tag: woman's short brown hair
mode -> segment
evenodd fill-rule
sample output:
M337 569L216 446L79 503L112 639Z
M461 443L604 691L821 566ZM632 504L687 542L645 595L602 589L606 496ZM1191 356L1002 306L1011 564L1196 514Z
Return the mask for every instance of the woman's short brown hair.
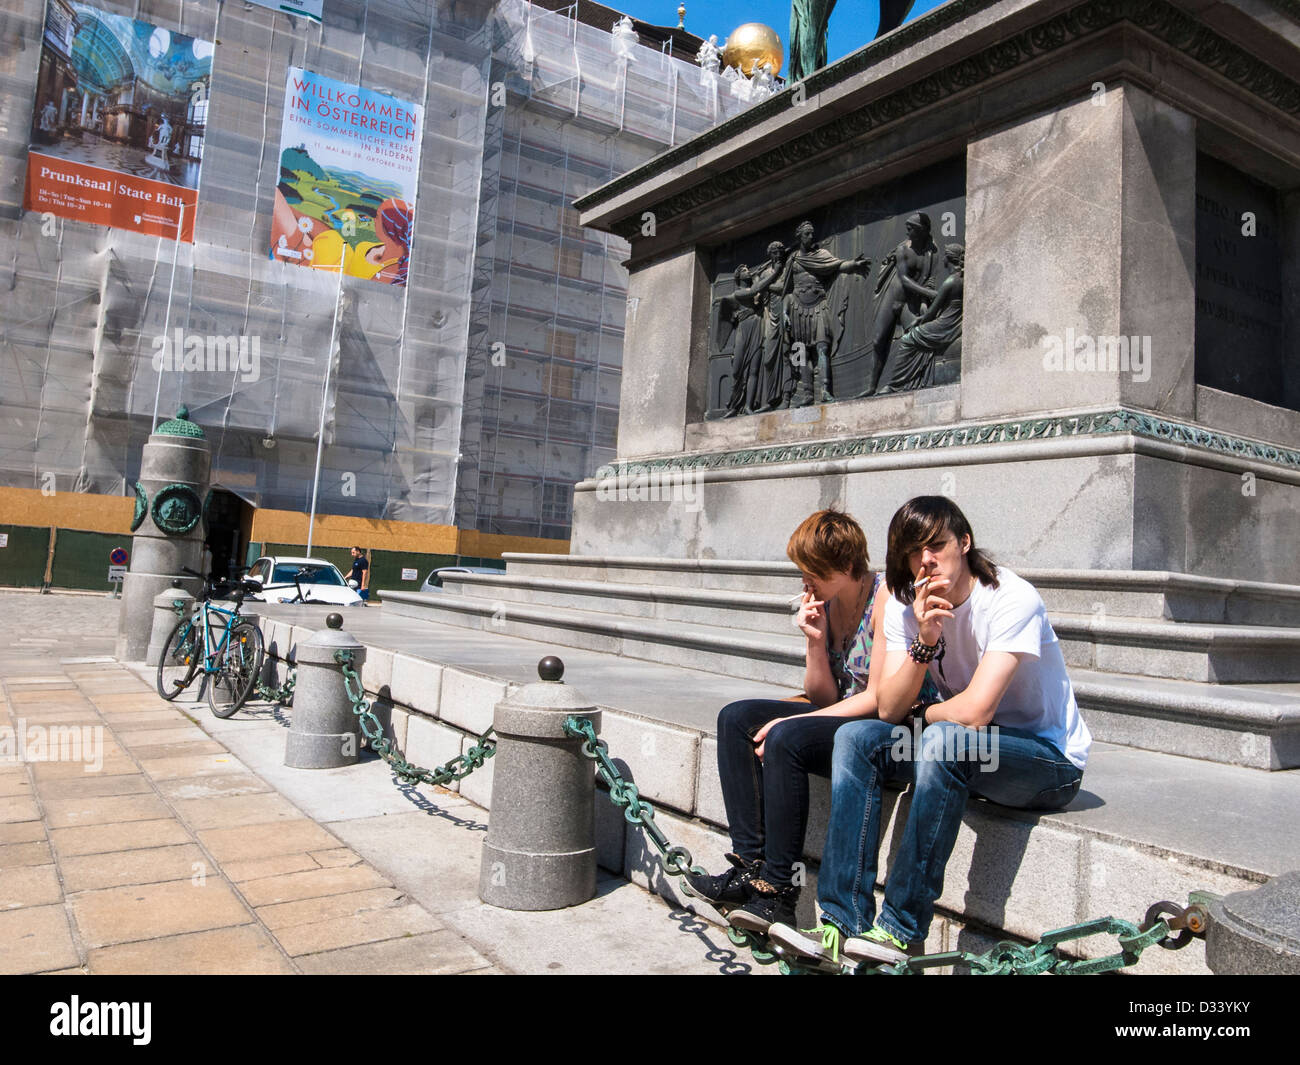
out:
M860 579L867 573L869 562L867 540L861 527L849 514L833 509L825 509L814 513L804 520L791 536L787 546L787 555L802 571L820 579L826 579L834 572L847 572L855 579Z

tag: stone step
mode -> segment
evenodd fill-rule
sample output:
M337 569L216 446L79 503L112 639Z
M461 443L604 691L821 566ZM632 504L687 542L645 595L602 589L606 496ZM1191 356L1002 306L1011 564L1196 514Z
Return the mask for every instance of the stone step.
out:
M1116 673L1220 683L1264 683L1300 681L1300 629L1208 623L1187 623L1162 619L1128 618L1103 612L1086 614L1057 611L1049 613L1068 665ZM634 622L656 622L794 637L802 657L802 637L793 626L792 603L782 596L739 591L518 575L509 571L502 575L470 574L448 575L444 593L488 602L495 617L518 612L521 606L587 613Z
M450 574L443 578L446 592L493 601L506 610L519 603L613 614L623 617L708 625L714 627L799 636L794 620L795 605L793 596L728 589L702 588L522 575L510 572L500 575L474 574Z
M1211 685L1179 680L1115 675L1072 667L1069 671L1077 701L1094 737L1111 743L1174 754L1202 760L1274 770L1300 767L1300 685Z
M708 588L791 596L801 591L798 569L788 561L681 559L644 557L634 558L526 553L506 553L502 556L507 564L507 572L524 576L551 577L675 587Z
M431 593L381 590L385 612L599 651L635 659L655 661L798 688L803 684L805 640L801 634L781 635L770 633L753 635L739 629L643 618L629 618L618 612L595 611L456 594L450 591Z
M1117 674L1231 684L1300 682L1300 630L1257 626L1208 624L1059 613L1049 615L1068 666Z
M802 687L804 655L803 637L761 633L755 636L733 629L621 616L616 614L457 595L453 593L384 592L384 613L506 636L513 636L734 678L731 682L758 682L783 686L792 694ZM1149 670L1133 675L1102 672L1085 665L1072 665L1070 671L1081 706L1095 705L1100 713L1088 719L1095 738L1265 770L1300 766L1300 684L1223 685L1180 679L1155 680L1161 675ZM1150 668L1157 668L1165 649L1153 646L1136 648ZM1175 652L1173 661L1192 662L1195 654L1185 648ZM1083 640L1071 640L1071 655L1082 657ZM1184 628L1171 622L1147 623L1169 629Z
M1038 589L1053 616L1057 612L1088 613L1098 617L1113 616L1171 620L1180 622L1300 628L1300 587L1275 583L1240 581L1161 571L1107 571L1027 569L1016 571Z
M1016 571L1039 590L1050 613L1065 612L1197 622L1300 628L1300 587L1262 582L1239 581L1160 571L1109 571L1024 569ZM787 597L800 592L798 569L789 561L707 560L506 553L507 573L514 576L563 579L668 588L721 589Z
M1245 889L1300 865L1300 836L1286 829L1300 817L1300 773L1269 773L1098 742L1094 744L1080 794L1067 810L1050 814L1015 811L978 801L969 802L945 878L938 913L954 915L989 935L1036 939L1050 929L1109 914L1135 921L1157 900L1183 902L1193 889L1221 893ZM462 752L491 721L494 705L516 686L535 679L538 658L559 651L566 665L564 681L604 712L602 734L614 759L658 810L657 821L672 843L686 845L697 862L716 872L729 845L717 771L714 722L721 705L740 697L781 698L788 689L586 650L400 616L384 608L348 613L347 627L368 649L362 680L391 718L393 735L410 760L432 766ZM649 845L602 795L596 796L600 864L709 916L699 900L677 899L673 883L657 871ZM282 656L324 624L327 607L264 606L268 649ZM800 904L801 925L809 923L829 804L827 780L814 777L805 852L812 878ZM1181 951L1147 950L1136 972L1205 973L1204 947L1195 942ZM908 796L887 790L882 825L882 870L886 875ZM492 761L460 783L462 796L490 806ZM1076 944L1085 957L1113 952L1114 941L1100 936ZM966 949L987 949L977 932L958 941Z

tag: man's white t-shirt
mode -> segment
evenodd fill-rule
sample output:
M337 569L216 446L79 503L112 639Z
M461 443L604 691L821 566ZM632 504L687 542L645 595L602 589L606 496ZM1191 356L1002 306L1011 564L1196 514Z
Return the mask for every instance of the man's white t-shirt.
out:
M1084 769L1092 737L1078 710L1060 647L1039 594L1031 584L1004 567L997 567L998 588L988 587L977 579L970 597L953 611L954 617L943 621L944 648L942 663L937 659L929 664L929 674L945 700L967 688L983 655L993 650L1024 655L993 716L994 725L1027 730L1051 743L1079 768ZM907 648L918 634L919 626L913 610L891 595L885 608L885 634L888 651Z

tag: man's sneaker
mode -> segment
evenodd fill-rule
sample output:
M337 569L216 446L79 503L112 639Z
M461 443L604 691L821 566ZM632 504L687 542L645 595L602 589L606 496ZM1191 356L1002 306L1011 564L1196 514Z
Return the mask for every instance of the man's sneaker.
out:
M714 875L686 873L684 879L691 893L712 905L729 909L749 901L751 894L750 884L759 873L761 862L757 860L750 861L730 853L725 856L731 867L721 874Z
M768 939L784 953L806 961L837 966L841 963L843 932L831 922L824 922L813 928L800 930L787 923L773 924L768 930Z
M845 957L855 962L868 962L894 964L905 960L918 951L909 949L909 945L878 925L874 927L862 935L846 939L841 946L841 950Z
M731 925L751 932L766 933L774 923L792 923L796 920L795 911L800 892L797 886L779 888L760 877L754 877L749 884L751 894L748 901L728 914L728 920Z

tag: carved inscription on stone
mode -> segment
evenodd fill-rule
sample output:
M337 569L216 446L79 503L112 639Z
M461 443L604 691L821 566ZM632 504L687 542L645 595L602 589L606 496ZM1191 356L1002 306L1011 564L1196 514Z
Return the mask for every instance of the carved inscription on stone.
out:
M1283 403L1284 367L1284 332L1280 214L1277 192L1229 165L1207 155L1197 156L1196 210L1196 276L1195 383L1274 404Z

